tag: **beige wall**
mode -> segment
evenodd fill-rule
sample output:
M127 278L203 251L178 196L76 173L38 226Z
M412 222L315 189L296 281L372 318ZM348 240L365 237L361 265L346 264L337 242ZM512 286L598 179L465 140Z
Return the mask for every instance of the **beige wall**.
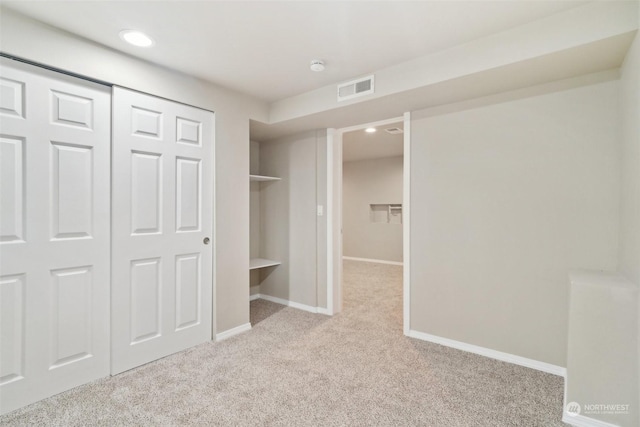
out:
M250 222L249 226L250 242L250 258L260 258L260 192L262 184L256 181L250 181ZM250 173L256 175L260 175L259 154L260 156L260 144L255 141L250 141ZM260 269L250 270L250 295L259 294L259 285L262 277Z
M638 287L623 277L616 274L607 274L600 272L578 271L571 274L568 351L566 389L566 402L575 402L583 406L581 415L614 425L624 427L635 427L639 426L638 387L638 367L639 359L637 338L638 334ZM590 404L611 404L628 405L628 410L617 414L589 409Z
M391 223L375 223L370 221L370 204L395 204L402 203L403 177L403 156L347 162L343 163L343 255L349 257L363 258L398 262L402 262L402 225Z
M261 184L257 181L250 181L250 258L257 258L260 254L260 192ZM250 174L260 175L259 157L260 153L260 143L251 140L250 145Z
M29 19L4 8L1 13L0 27L3 52L32 61L102 81L107 82L214 111L216 123L215 168L215 197L216 227L214 233L215 253L216 303L214 313L216 320L215 331L219 333L249 322L248 294L249 269L249 231L247 225L249 221L249 118L266 121L267 105L254 99L180 73L174 72L120 53Z
M265 271L260 287L260 293L311 307L326 307L326 281L319 281L318 277L326 276L322 269L326 270L326 247L318 236L319 228L326 227L326 217L317 217L317 204L325 205L326 193L326 171L326 130L318 130L260 143L260 170L262 174L281 177L281 181L264 184L260 193L260 252L263 257L283 262L279 267ZM318 163L325 164L323 170L318 170Z
M596 413L585 415L591 418L621 426L637 426L640 415L640 365L640 326L638 288L640 284L640 71L640 39L636 36L621 70L621 78L618 85L620 109L621 161L621 201L619 267L620 272L629 282L612 275L606 275L599 273L577 272L572 277L569 324L566 401L584 404L609 402L629 405L629 413L619 414Z
M568 291L567 280L569 271L578 268L613 270L617 267L620 182L617 82L614 81L431 117L414 112L411 127L411 329L560 366L566 365Z
M622 144L622 208L621 225L620 268L631 280L640 286L640 37L636 36L634 43L630 49L622 68L622 74L620 84Z
M637 286L640 286L640 36L636 35L622 68L620 86L622 151L622 175L620 268L621 272ZM640 301L640 297L637 302L638 331L637 342L637 355L640 355ZM636 382L637 406L640 413L640 376ZM640 363L640 357L636 357L636 363ZM636 368L640 375L640 369L637 365Z

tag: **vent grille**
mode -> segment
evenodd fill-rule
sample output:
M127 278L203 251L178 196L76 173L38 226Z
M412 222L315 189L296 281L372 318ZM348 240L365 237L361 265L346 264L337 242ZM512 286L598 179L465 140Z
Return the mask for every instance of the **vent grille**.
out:
M389 128L385 129L386 132L390 134L402 134L404 130L396 127L392 127L394 128Z
M367 77L360 79L355 80L338 85L337 96L337 101L342 101L374 93L374 76L372 75Z

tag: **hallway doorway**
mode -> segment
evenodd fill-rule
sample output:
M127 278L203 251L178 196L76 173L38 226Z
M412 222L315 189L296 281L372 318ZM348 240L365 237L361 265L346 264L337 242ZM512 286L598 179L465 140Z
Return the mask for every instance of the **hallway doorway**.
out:
M343 133L342 180L342 217L343 239L343 259L389 264L402 265L403 255L402 237L403 195L403 122L399 121L386 125L372 126Z
M328 298L334 313L342 311L345 275L352 273L344 269L344 261L362 272L371 272L372 277L380 266L394 266L395 273L400 275L402 294L402 322L404 332L408 331L409 307L408 261L409 257L409 190L408 185L409 169L410 117L408 113L402 117L330 131L329 135L328 170L330 195L328 208L329 218L329 269Z

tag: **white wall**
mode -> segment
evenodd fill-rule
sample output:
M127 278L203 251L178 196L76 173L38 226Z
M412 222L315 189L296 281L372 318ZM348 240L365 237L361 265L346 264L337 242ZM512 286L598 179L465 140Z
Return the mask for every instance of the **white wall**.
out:
M264 274L263 280L260 284L260 293L311 307L326 307L326 279L320 282L317 277L326 277L326 257L326 241L322 242L318 236L319 227L326 229L326 217L317 217L317 204L326 205L326 130L318 130L260 143L260 169L262 174L281 177L281 181L273 182L263 186L260 195L260 253L266 258L281 261L281 265ZM318 162L324 165L322 171L318 170ZM321 231L324 235L326 240L326 231Z
M249 322L248 299L249 261L249 181L249 118L267 121L267 105L262 102L180 73L174 72L134 58L45 25L3 8L0 17L0 36L4 53L70 72L214 111L216 116L215 175L216 182L215 197L216 226L213 238L215 245L216 306L215 311L216 323L215 328L218 333Z
M568 272L577 268L612 270L617 268L620 181L617 82L613 81L432 117L423 112L413 112L411 127L411 329L560 366L566 365L568 288Z
M343 163L343 256L398 262L402 262L402 224L388 223L375 223L370 221L370 204L401 204L403 200L403 156L347 162Z

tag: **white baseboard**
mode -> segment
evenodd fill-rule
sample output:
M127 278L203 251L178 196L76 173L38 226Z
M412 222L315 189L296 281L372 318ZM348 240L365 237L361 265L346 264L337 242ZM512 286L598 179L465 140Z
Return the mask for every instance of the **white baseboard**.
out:
M254 301L255 300L260 299L261 295L258 293L256 294L250 295L250 301Z
M250 288L250 292L249 292L251 296L255 295L260 293L260 285L255 285L257 286L251 286ZM259 270L255 270L256 272ZM253 270L252 271L253 273Z
M569 415L565 409L563 413L562 421L573 426L578 427L620 427L617 425L606 422L594 419L580 414L576 415Z
M334 314L330 312L328 308L318 307L317 308L317 313L322 314L329 316L331 316Z
M251 325L250 323L246 323L237 327L224 331L220 333L216 334L216 342L224 340L232 337L239 334L250 330L251 329Z
M261 299L301 310L313 313L331 315L328 313L328 309L320 307L315 307L291 301L263 294L254 294L251 298L252 300L257 299Z
M535 360L503 352L441 337L413 330L410 330L408 336L414 338L434 343L480 355L502 361L526 367L566 378L566 368Z
M364 262L376 263L392 265L397 265L402 266L403 262L390 261L384 260L373 259L363 258L353 257L343 256L343 260L359 261Z
M268 295L260 294L260 298L272 302L290 307L313 313L317 313L317 308L312 306L306 305L275 297Z

